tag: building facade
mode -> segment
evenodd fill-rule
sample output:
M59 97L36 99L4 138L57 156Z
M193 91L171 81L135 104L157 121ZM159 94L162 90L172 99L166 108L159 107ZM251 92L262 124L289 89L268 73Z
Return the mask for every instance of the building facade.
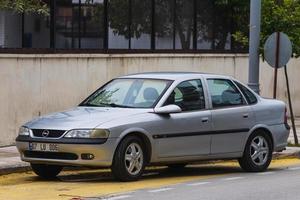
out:
M247 47L235 41L233 34L239 31L247 34L249 21L249 0L44 0L49 10L49 16L44 16L33 14L20 14L9 11L0 11L0 128L0 146L13 145L19 126L32 119L51 112L60 111L78 105L85 97L107 81L118 76L130 73L150 71L196 71L231 75L246 83L248 75L248 60ZM262 60L260 70L261 94L268 97L272 97L273 76L272 69ZM300 59L292 59L289 65L290 81L297 82L300 71L299 65ZM294 102L296 115L300 117L300 88L295 84L291 84L292 98ZM278 98L287 101L284 73L279 69Z

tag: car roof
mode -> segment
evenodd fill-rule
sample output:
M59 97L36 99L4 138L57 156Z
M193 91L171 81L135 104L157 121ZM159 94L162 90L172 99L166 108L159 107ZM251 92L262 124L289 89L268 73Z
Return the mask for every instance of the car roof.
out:
M119 77L120 78L138 78L153 79L157 79L176 80L184 79L203 78L221 78L232 79L231 77L222 75L213 74L197 72L145 72L141 73L131 74Z

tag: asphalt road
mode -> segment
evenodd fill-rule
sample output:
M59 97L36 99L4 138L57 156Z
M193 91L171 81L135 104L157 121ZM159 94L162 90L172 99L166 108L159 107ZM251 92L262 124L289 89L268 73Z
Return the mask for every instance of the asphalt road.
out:
M48 181L41 180L31 172L10 174L11 175L0 176L0 200L4 199L13 200L35 199L44 200L104 200L166 200L215 200L243 200L251 199L266 200L270 199L274 200L291 199L300 200L300 160L296 158L277 160L273 161L269 170L264 173L246 173L241 170L236 162L229 161L225 162L196 165L191 165L182 170L176 171L171 171L166 168L156 168L148 169L141 181L124 183L116 181L112 178L109 170L78 170L64 171L56 180Z
M240 172L220 177L201 180L202 181L195 181L173 185L154 189L140 190L132 192L99 199L116 200L124 199L125 200L251 200L255 199L260 200L300 200L300 164L289 168L276 169L262 173L246 173ZM94 200L98 198L90 198L89 200Z

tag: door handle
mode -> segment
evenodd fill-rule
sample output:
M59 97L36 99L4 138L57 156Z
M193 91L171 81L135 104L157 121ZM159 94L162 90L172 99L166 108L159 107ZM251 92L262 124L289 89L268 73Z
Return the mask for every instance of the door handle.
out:
M202 122L204 123L208 122L208 117L204 117L203 119L202 117Z
M243 118L248 118L249 116L249 114L247 113L245 114L243 114Z

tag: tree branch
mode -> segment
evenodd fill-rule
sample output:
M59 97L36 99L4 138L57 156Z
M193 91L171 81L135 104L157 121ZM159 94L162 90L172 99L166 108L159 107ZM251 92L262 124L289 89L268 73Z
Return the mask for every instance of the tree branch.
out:
M44 1L40 0L0 0L0 10L10 10L19 13L35 13L43 15L49 15L49 9L47 5Z

